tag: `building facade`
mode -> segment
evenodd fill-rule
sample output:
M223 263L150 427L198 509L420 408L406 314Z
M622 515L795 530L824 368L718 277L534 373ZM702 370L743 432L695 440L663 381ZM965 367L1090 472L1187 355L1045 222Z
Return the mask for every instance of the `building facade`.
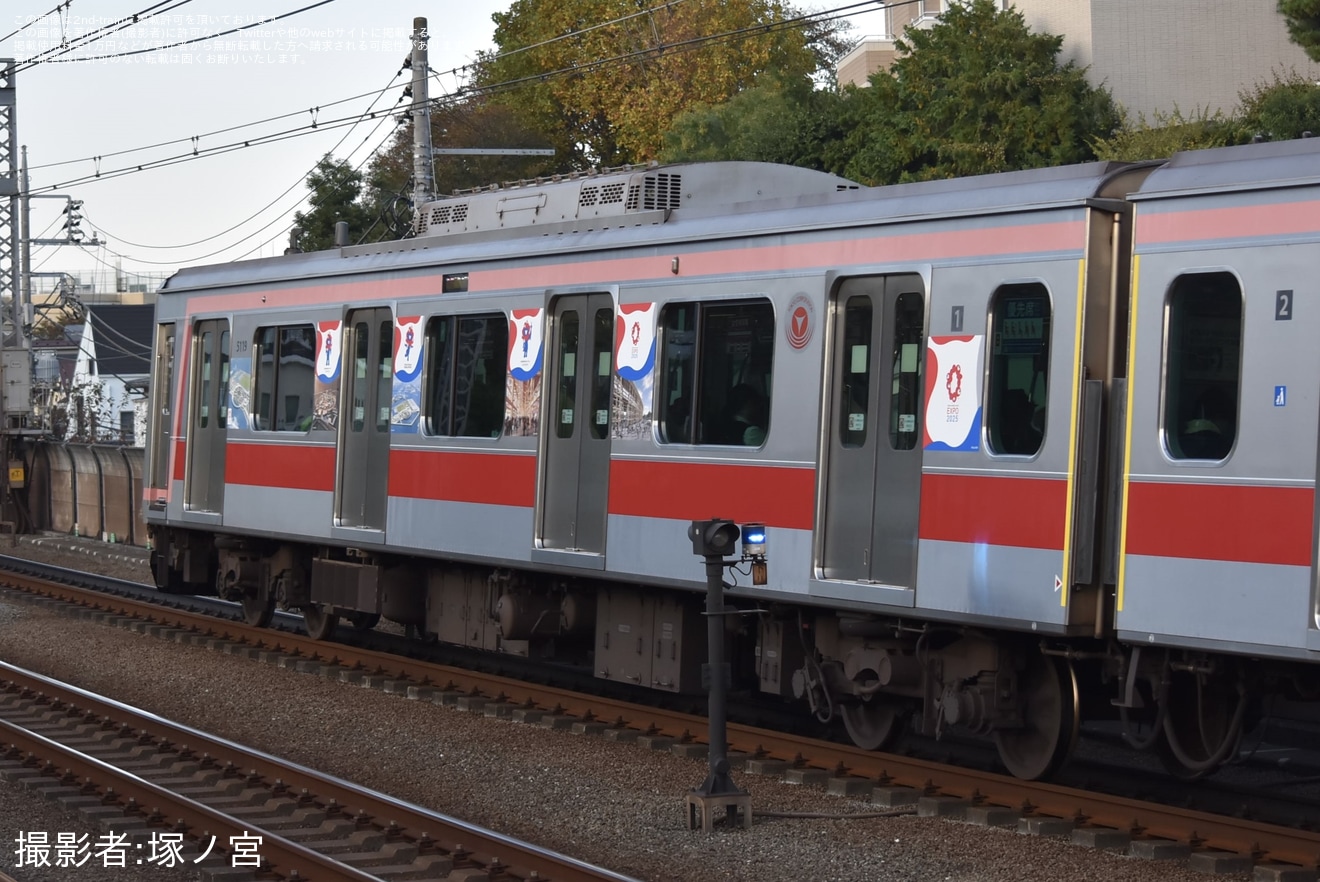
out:
M1088 69L1090 83L1107 88L1133 121L1179 110L1187 117L1200 110L1232 112L1238 107L1240 92L1273 82L1273 75L1295 73L1320 82L1320 67L1290 41L1285 24L1274 3L1246 4L1224 0L1184 0L1172 3L1153 3L1143 0L1019 0L1004 5L1018 9L1033 32L1061 35L1064 39L1060 59ZM945 0L924 0L887 9L889 33L865 37L835 66L840 84L866 85L870 73L890 65L896 56L894 42L908 26L923 27L935 22Z

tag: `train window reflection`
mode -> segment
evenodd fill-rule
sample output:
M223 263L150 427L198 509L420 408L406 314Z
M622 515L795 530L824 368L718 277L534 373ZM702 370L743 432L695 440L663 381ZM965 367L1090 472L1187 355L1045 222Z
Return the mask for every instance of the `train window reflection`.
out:
M1163 417L1166 448L1170 458L1190 460L1219 460L1227 457L1236 439L1243 322L1241 288L1236 278L1228 272L1182 275L1172 285L1167 306L1166 362Z
M733 302L673 304L664 308L660 318L662 343L660 387L657 410L661 440L666 442L758 447L764 443L769 427L772 358L775 332L773 308L767 299Z
M508 341L508 320L502 314L468 316L439 316L431 318L427 326L427 356L428 360L425 426L427 434L440 436L497 438L501 435L505 409L505 369Z
M989 447L993 453L1031 456L1038 452L1042 444L1047 412L1050 326L1052 313L1048 292L1040 283L1001 286L992 298L991 317L992 341L985 412Z
M254 429L283 432L305 432L312 427L314 411L314 371L316 332L312 325L259 328L254 335L252 379L253 397L251 408Z

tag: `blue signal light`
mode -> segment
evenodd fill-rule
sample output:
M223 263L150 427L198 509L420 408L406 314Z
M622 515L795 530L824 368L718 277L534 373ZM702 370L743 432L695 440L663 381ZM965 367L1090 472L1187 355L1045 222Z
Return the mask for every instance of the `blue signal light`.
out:
M743 551L746 556L757 557L764 557L766 553L766 529L764 524L744 524L741 528L741 536Z

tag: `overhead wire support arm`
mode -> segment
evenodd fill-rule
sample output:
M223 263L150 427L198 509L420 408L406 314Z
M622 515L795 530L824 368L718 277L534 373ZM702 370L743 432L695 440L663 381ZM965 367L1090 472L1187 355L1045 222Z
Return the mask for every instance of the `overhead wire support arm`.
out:
M555 150L551 148L435 148L432 154L447 155L484 155L507 156L554 156Z

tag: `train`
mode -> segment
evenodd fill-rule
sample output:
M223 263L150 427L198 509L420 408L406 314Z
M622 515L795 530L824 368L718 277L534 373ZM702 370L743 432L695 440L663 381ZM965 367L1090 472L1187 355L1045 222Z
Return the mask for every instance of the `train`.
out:
M509 183L421 204L411 238L182 270L158 294L143 505L158 588L231 597L258 624L278 608L300 611L313 636L392 619L420 638L585 669L607 681L678 694L702 692L707 576L689 530L711 520L761 525L761 572L731 556L724 598L728 675L733 689L798 706L867 749L885 749L904 733L969 733L992 740L1007 772L1031 780L1052 775L1071 755L1083 721L1104 720L1188 779L1215 772L1276 697L1314 699L1320 650L1315 488L1320 434L1320 300L1304 281L1320 268L1320 141L1305 139L1180 153L1165 161L1087 164L872 188L817 170L744 162L641 166Z

